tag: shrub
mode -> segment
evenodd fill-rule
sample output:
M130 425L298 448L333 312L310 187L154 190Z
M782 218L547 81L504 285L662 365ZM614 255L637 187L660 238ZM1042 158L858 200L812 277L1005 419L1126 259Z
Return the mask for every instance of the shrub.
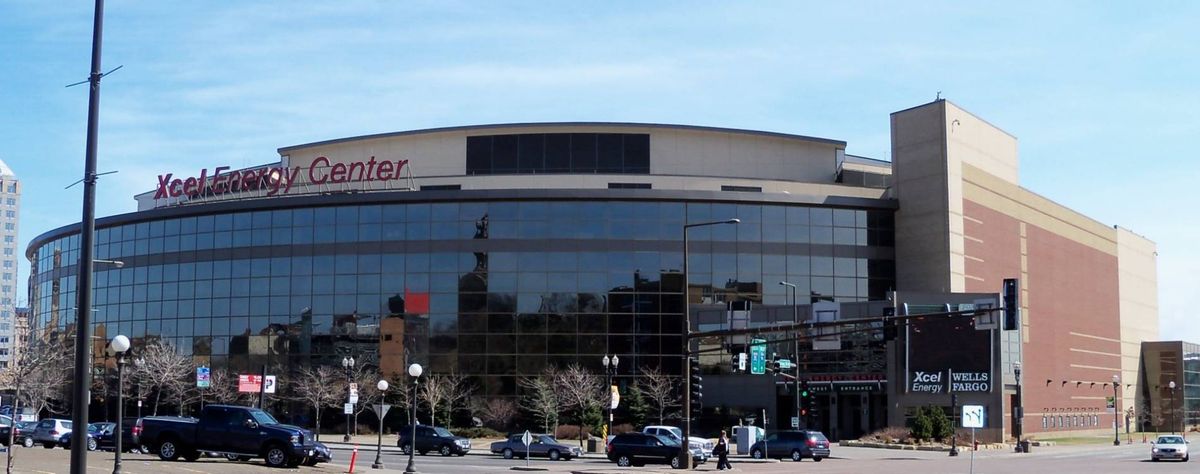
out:
M555 438L561 440L579 440L581 437L585 439L590 433L590 429L586 427L582 428L582 433L579 425L559 425L555 434Z
M947 440L954 432L954 428L953 423L941 407L930 407L928 411L931 422L931 438L937 440Z
M621 434L631 432L635 432L637 431L632 424L628 423L619 424L613 425L611 435Z
M918 407L915 416L912 421L912 436L919 440L925 440L930 439L933 435L933 422L929 414L924 407Z

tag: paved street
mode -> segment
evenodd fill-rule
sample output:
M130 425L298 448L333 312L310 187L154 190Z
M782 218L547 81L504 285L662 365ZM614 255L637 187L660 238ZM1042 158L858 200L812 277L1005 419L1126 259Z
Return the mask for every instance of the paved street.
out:
M1062 474L1067 473L1096 474L1142 472L1168 473L1195 472L1194 463L1151 463L1148 459L1149 445L1133 444L1119 447L1096 445L1035 448L1033 453L1021 455L1006 452L978 451L974 461L974 473ZM963 450L961 457L950 458L945 453L835 447L833 457L817 464L807 459L798 465L792 462L752 463L743 458L734 458L735 472L772 474L801 472L846 474L870 472L890 473L955 474L970 472L971 452ZM217 458L205 458L195 462L163 462L152 456L126 455L123 468L129 474L189 474L301 472L306 473L343 473L347 470L352 447L334 443L335 462L312 468L302 467L290 470L277 470L266 467L260 460L244 463L232 462ZM505 460L495 456L474 454L462 457L416 456L416 466L419 472L434 474L512 472L512 466L525 466L524 460ZM16 448L13 473L54 474L67 472L69 452L62 449ZM596 455L586 459L554 462L543 460L531 460L530 465L558 473L578 472L592 474L671 471L665 465L622 469ZM394 449L385 450L383 457L386 469L373 471L370 467L376 453L365 445L360 447L355 472L389 474L402 472L408 459ZM89 454L89 472L111 472L113 453L94 452ZM698 471L715 471L715 461L699 467Z

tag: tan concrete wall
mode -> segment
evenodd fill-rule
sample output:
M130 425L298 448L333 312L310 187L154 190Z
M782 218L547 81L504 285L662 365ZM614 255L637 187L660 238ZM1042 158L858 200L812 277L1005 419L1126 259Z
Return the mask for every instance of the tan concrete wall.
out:
M620 126L548 126L505 127L393 136L349 141L289 150L291 166L306 166L318 156L325 156L335 161L367 160L372 156L391 159L409 159L415 176L460 176L465 175L466 136L542 133L643 133L651 135L651 175L704 176L833 183L836 173L837 160L845 148L835 144L756 134L656 127Z
M946 130L944 100L891 114L894 191L901 205L896 217L896 231L897 289L904 291L952 292L950 249L949 196L947 187Z
M1159 328L1156 243L1121 227L1116 227L1119 288L1121 359L1122 378L1125 382L1122 400L1130 401L1122 404L1124 409L1136 405L1140 373L1139 364L1142 342L1159 340Z

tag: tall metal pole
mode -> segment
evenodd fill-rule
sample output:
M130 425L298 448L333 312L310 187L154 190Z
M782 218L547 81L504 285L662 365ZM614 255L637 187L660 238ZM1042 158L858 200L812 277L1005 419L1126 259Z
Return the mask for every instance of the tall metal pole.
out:
M1113 422L1114 432L1114 446L1120 446L1121 444L1119 437L1119 426L1118 417L1120 413L1119 406L1117 403L1118 390L1119 384L1119 375L1113 375L1113 385L1114 395L1113 400L1114 412L1113 410L1114 418Z
M77 307L73 387L72 402L73 414L72 440L86 440L88 419L88 395L91 379L89 353L91 322L93 262L93 247L95 216L96 163L101 72L101 58L103 19L103 0L95 0L91 68L88 82L90 86L84 174L79 266L77 277ZM71 443L70 474L83 474L87 471L86 442Z
M417 386L419 382L419 377L414 376L413 381L410 398L411 409L410 426L410 438L408 458L408 463L404 472L407 474L415 474L416 472L414 465L414 454L416 450L416 441L417 391Z
M799 359L799 342L800 332L798 328L799 319L798 315L797 288L795 284L781 280L780 284L791 290L791 300L793 312L793 322L797 328L794 333L793 344L793 366L795 375L794 384L794 416L797 421L796 428L807 427L801 418L800 368Z
M680 465L682 469L690 469L692 459L689 448L691 423L690 372L689 354L690 344L690 308L688 268L689 264L689 244L688 233L689 225L685 225L683 229L683 263L682 267L683 279L682 285L683 307L681 330L682 345L681 349L682 393L682 402L681 406L683 422L680 446Z
M1021 371L1021 365L1019 361L1013 363L1013 367L1016 386L1016 405L1013 409L1014 413L1014 433L1017 445L1016 452L1024 452L1024 445L1020 443L1023 435L1023 403L1022 394Z
M692 458L689 448L690 431L691 427L690 367L689 361L690 351L690 311L688 265L689 247L688 230L695 227L725 224L736 224L741 221L735 218L726 220L692 224L684 224L683 229L683 263L682 267L683 277L683 311L682 324L680 329L682 342L681 355L682 371L682 404L681 404L683 423L682 437L680 449L680 463L681 469L692 469Z
M113 474L122 474L121 457L123 450L123 369L125 362L125 356L122 352L117 359L117 373L118 377L117 392L117 403L115 433L115 456Z

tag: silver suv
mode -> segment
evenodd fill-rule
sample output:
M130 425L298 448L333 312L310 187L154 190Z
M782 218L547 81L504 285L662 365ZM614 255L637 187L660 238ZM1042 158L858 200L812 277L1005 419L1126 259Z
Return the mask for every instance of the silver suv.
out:
M72 420L47 418L39 421L32 435L33 442L41 444L46 448L50 449L55 447L58 443L61 436L66 433L72 430Z

